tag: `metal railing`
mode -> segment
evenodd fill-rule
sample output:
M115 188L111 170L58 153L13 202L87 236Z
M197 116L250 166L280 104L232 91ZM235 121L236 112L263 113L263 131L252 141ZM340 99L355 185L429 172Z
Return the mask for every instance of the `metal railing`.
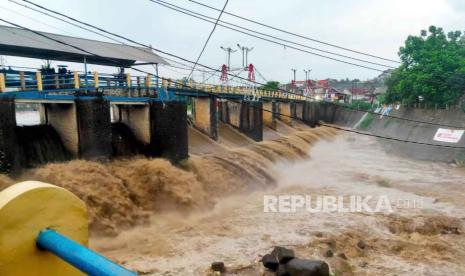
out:
M165 90L179 90L195 92L204 92L209 94L238 95L255 99L266 98L297 100L305 101L309 99L304 96L277 91L271 91L249 86L238 86L216 85L194 82L178 81L167 79L162 79L149 74L145 76L133 76L130 74L111 74L94 72L88 73L74 71L63 74L56 73L48 74L43 74L40 72L32 72L8 70L9 71L0 71L0 93L9 92L24 92L28 91L49 93L52 92L60 92L98 90L110 93L115 90L136 91L140 92L137 96L146 96L155 95L156 91Z

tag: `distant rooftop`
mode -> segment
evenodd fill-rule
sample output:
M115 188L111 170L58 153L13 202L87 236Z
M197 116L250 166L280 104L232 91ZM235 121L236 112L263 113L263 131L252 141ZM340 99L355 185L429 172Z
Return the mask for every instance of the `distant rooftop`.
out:
M79 50L52 40L27 30L8 26L0 25L0 55L15 56L42 59L83 63L86 56L86 63L92 64L105 65L120 67L129 67L133 65L137 62L143 63L164 64L168 64L165 60L156 54L150 48L132 46L120 44L75 37L43 32L37 32L54 39L77 47L86 51ZM87 53L85 51L92 53L98 56Z

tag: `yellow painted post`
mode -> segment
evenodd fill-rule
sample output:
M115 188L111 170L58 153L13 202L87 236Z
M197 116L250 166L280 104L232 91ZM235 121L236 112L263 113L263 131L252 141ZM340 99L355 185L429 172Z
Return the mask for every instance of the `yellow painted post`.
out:
M166 80L164 79L162 79L162 87L165 88L166 86Z
M189 81L188 87L189 85L189 88L193 88L193 82L191 78Z
M42 91L43 89L42 76L41 72L36 72L36 76L37 88L38 91Z
M22 70L19 74L20 79L20 83L21 89L23 91L27 90L26 89L25 74Z
M128 72L126 75L126 82L128 87L131 87L132 85L131 76Z
M0 93L2 93L6 91L5 77L3 73L0 73Z
M80 83L79 76L77 71L74 71L74 87L75 89L79 89L80 87Z
M94 80L94 87L97 88L99 87L99 76L98 72L95 71L93 74Z
M151 76L151 74L147 74L146 78L145 79L145 85L147 88L151 87L151 79L152 81Z

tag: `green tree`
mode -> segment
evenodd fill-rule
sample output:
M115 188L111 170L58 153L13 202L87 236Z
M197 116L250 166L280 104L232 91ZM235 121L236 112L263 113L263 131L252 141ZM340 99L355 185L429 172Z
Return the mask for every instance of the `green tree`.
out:
M270 91L278 90L279 88L280 83L277 81L267 81L267 83L261 87L263 88L261 89L268 90L272 90Z
M404 46L400 48L399 54L401 61L400 67L394 70L386 80L387 90L385 97L386 102L398 102L417 103L421 99L423 103L434 104L455 104L463 94L465 90L465 38L460 31L450 32L446 35L442 29L432 26L427 30L422 30L420 36L409 36L405 42Z

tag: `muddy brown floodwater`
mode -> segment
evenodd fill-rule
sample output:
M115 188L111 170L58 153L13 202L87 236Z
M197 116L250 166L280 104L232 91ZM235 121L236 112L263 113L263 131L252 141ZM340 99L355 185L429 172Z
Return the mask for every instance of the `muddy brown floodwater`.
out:
M321 259L327 261L336 275L465 275L465 240L463 230L465 218L465 170L448 164L421 162L395 157L384 152L377 140L362 136L340 135L333 140L316 142L310 150L310 158L294 162L280 161L271 165L275 183L232 195L226 190L213 206L208 209L157 213L150 216L150 223L120 232L116 237L94 237L91 241L91 247L141 274L154 275L208 275L210 264L215 261L224 261L230 275L260 275L262 269L259 261L261 256L269 252L274 245L281 245L294 249L298 257ZM348 213L326 212L310 213L303 211L295 213L264 213L263 195L356 195L387 196L394 205L393 213ZM406 206L405 202L417 202L416 208ZM328 250L332 250L334 257L325 257Z

